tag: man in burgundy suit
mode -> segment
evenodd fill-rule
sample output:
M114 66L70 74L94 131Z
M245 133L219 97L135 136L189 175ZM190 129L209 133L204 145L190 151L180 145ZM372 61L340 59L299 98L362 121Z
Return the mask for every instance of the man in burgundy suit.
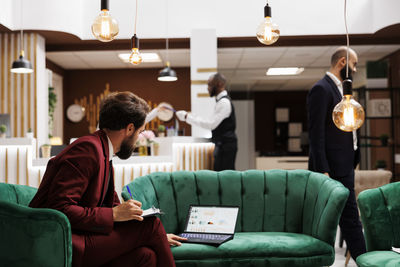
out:
M56 156L49 161L46 171L37 193L31 202L30 207L55 209L64 213L69 219L72 230L73 252L73 266L175 266L168 239L161 221L155 217L141 218L142 211L140 201L130 200L121 204L114 189L113 171L111 158L114 154L122 159L130 158L139 133L144 129L144 124L149 108L145 101L129 92L111 93L101 104L99 123L100 130L88 136L81 137ZM172 236L170 243L177 243Z

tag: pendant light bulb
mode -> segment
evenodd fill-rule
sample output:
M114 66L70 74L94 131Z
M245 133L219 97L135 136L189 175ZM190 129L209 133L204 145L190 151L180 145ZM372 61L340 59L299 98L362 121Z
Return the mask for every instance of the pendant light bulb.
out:
M115 39L115 38L119 32L119 28L118 23L113 17L111 17L108 6L108 0L101 0L101 10L99 14L95 19L91 27L93 35L99 40L103 42L109 42Z
M351 92L352 82L350 79L346 79L343 83L343 87L344 95L342 101L337 104L334 108L332 113L332 117L333 121L337 128L343 131L347 132L351 132L358 129L363 125L365 118L365 114L364 110L360 104L354 99Z
M131 54L129 58L129 62L133 64L134 65L139 65L142 61L142 56L139 50L139 37L138 39L135 33L134 35L131 39L132 46L132 50Z
M261 43L266 45L270 45L274 43L278 40L280 35L280 31L278 25L274 23L273 22L271 16L271 7L267 4L264 8L264 19L260 24L257 29L257 38Z

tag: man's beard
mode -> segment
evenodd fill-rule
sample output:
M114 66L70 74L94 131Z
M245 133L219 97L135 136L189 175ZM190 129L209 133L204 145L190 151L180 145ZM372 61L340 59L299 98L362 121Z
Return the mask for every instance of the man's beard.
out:
M133 143L134 135L133 133L132 136L127 138L123 140L121 144L120 149L116 154L120 159L127 159L131 156L133 152L135 147Z
M210 94L211 97L216 96L216 89L218 89L214 86L215 87L212 87Z
M349 66L348 76L346 76L346 70L347 64L341 69L340 74L340 76L343 82L346 78L347 78L351 80L353 80L352 74L353 76L353 71Z

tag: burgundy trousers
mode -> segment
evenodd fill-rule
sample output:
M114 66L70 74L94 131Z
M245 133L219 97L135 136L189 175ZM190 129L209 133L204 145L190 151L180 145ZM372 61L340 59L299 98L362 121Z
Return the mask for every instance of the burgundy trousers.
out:
M118 222L114 223L114 230L108 235L93 234L85 236L85 251L82 266L117 266L164 267L175 267L174 261L164 228L160 220L156 217L146 217L142 222L134 220L125 222Z

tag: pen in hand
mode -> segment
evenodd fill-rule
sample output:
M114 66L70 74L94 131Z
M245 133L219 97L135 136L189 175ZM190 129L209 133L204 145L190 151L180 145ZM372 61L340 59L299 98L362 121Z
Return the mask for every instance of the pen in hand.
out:
M129 186L126 187L131 199L133 199L132 193L131 192L129 188Z

